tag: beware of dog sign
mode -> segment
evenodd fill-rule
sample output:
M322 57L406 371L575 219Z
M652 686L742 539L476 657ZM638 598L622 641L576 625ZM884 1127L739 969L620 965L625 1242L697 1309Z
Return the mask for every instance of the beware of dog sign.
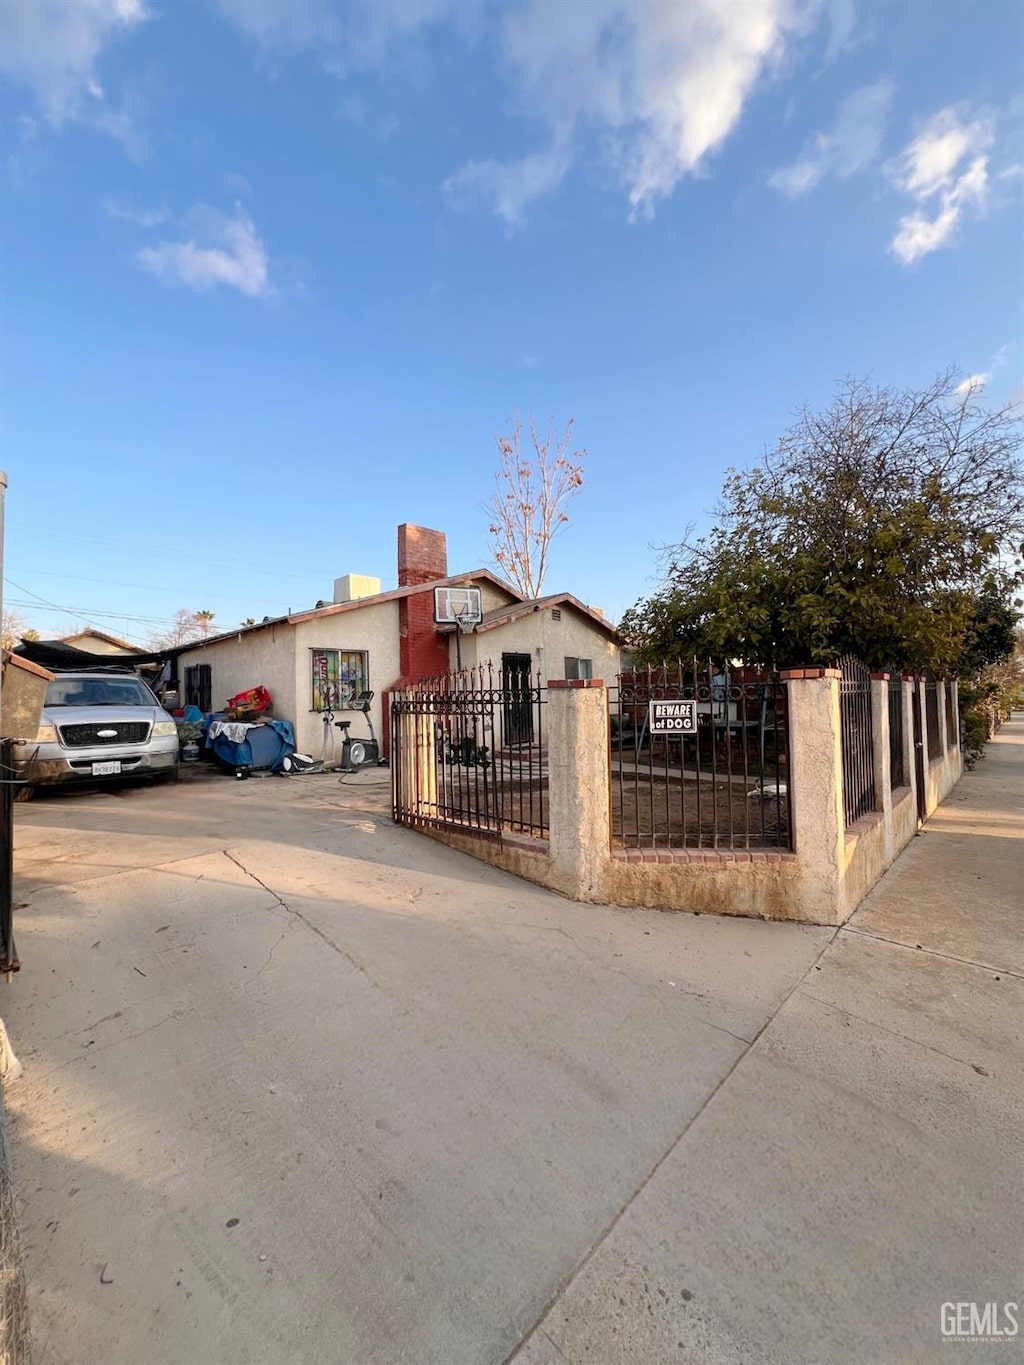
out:
M650 700L649 705L649 730L652 735L693 735L697 733L697 717L696 702L692 700Z

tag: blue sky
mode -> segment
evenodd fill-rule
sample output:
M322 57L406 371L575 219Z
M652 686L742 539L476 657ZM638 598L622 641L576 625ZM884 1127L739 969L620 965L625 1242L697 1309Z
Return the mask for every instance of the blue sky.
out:
M655 582L655 550L712 509L725 467L753 462L804 402L821 405L844 374L913 386L950 364L985 378L989 402L1021 395L1022 19L1017 0L507 0L0 0L1 464L8 472L5 600L47 637L87 621L143 641L181 607L213 609L221 625L312 605L346 571L395 579L394 527L404 519L447 530L452 571L488 563L486 513L498 436L516 413L575 420L588 480L554 556L546 589L571 591L617 615Z

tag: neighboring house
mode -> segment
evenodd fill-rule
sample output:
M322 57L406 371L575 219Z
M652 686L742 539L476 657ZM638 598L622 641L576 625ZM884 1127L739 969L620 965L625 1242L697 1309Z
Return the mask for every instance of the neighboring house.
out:
M398 530L398 588L381 592L379 580L352 574L336 580L333 602L190 644L175 651L182 702L208 711L222 708L229 697L259 684L271 691L274 715L294 722L299 750L319 755L323 734L322 714L330 702L339 719L351 719L353 736L366 734L362 718L345 710L356 693L371 689L375 694L370 717L388 751L387 695L415 682L452 671L459 656L464 668L490 663L495 677L518 679L525 673L542 678L589 677L611 681L619 670L620 636L601 614L566 593L530 601L484 568L449 576L445 533L404 523ZM456 638L454 627L434 624L435 588L479 588L484 616L477 628Z
M92 627L88 627L73 634L60 638L58 642L94 655L130 655L144 653L139 647Z

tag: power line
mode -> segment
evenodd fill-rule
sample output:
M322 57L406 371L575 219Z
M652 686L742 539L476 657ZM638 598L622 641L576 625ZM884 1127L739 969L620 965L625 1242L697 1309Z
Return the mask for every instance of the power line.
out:
M117 621L131 622L137 624L155 626L169 626L173 624L173 618L163 618L135 615L128 613L67 606L53 606L47 608L62 615L83 619L102 618ZM38 609L38 602L8 598L3 605L24 610Z
M22 566L22 571L39 576L47 576L59 579L72 579L77 582L84 582L126 588L132 591L147 591L167 593L174 593L179 596L186 595L175 588L169 588L165 586L151 585L98 578L77 574L67 574L54 571L43 571ZM253 595L224 594L219 592L206 594L223 601L235 601L242 602L252 605ZM22 588L20 590L28 593L28 589Z

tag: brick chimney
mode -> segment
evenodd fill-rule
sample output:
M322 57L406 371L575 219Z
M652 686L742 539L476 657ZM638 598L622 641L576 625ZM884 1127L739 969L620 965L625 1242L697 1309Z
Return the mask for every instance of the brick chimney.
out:
M414 586L447 576L446 533L406 523L398 526L398 587Z

